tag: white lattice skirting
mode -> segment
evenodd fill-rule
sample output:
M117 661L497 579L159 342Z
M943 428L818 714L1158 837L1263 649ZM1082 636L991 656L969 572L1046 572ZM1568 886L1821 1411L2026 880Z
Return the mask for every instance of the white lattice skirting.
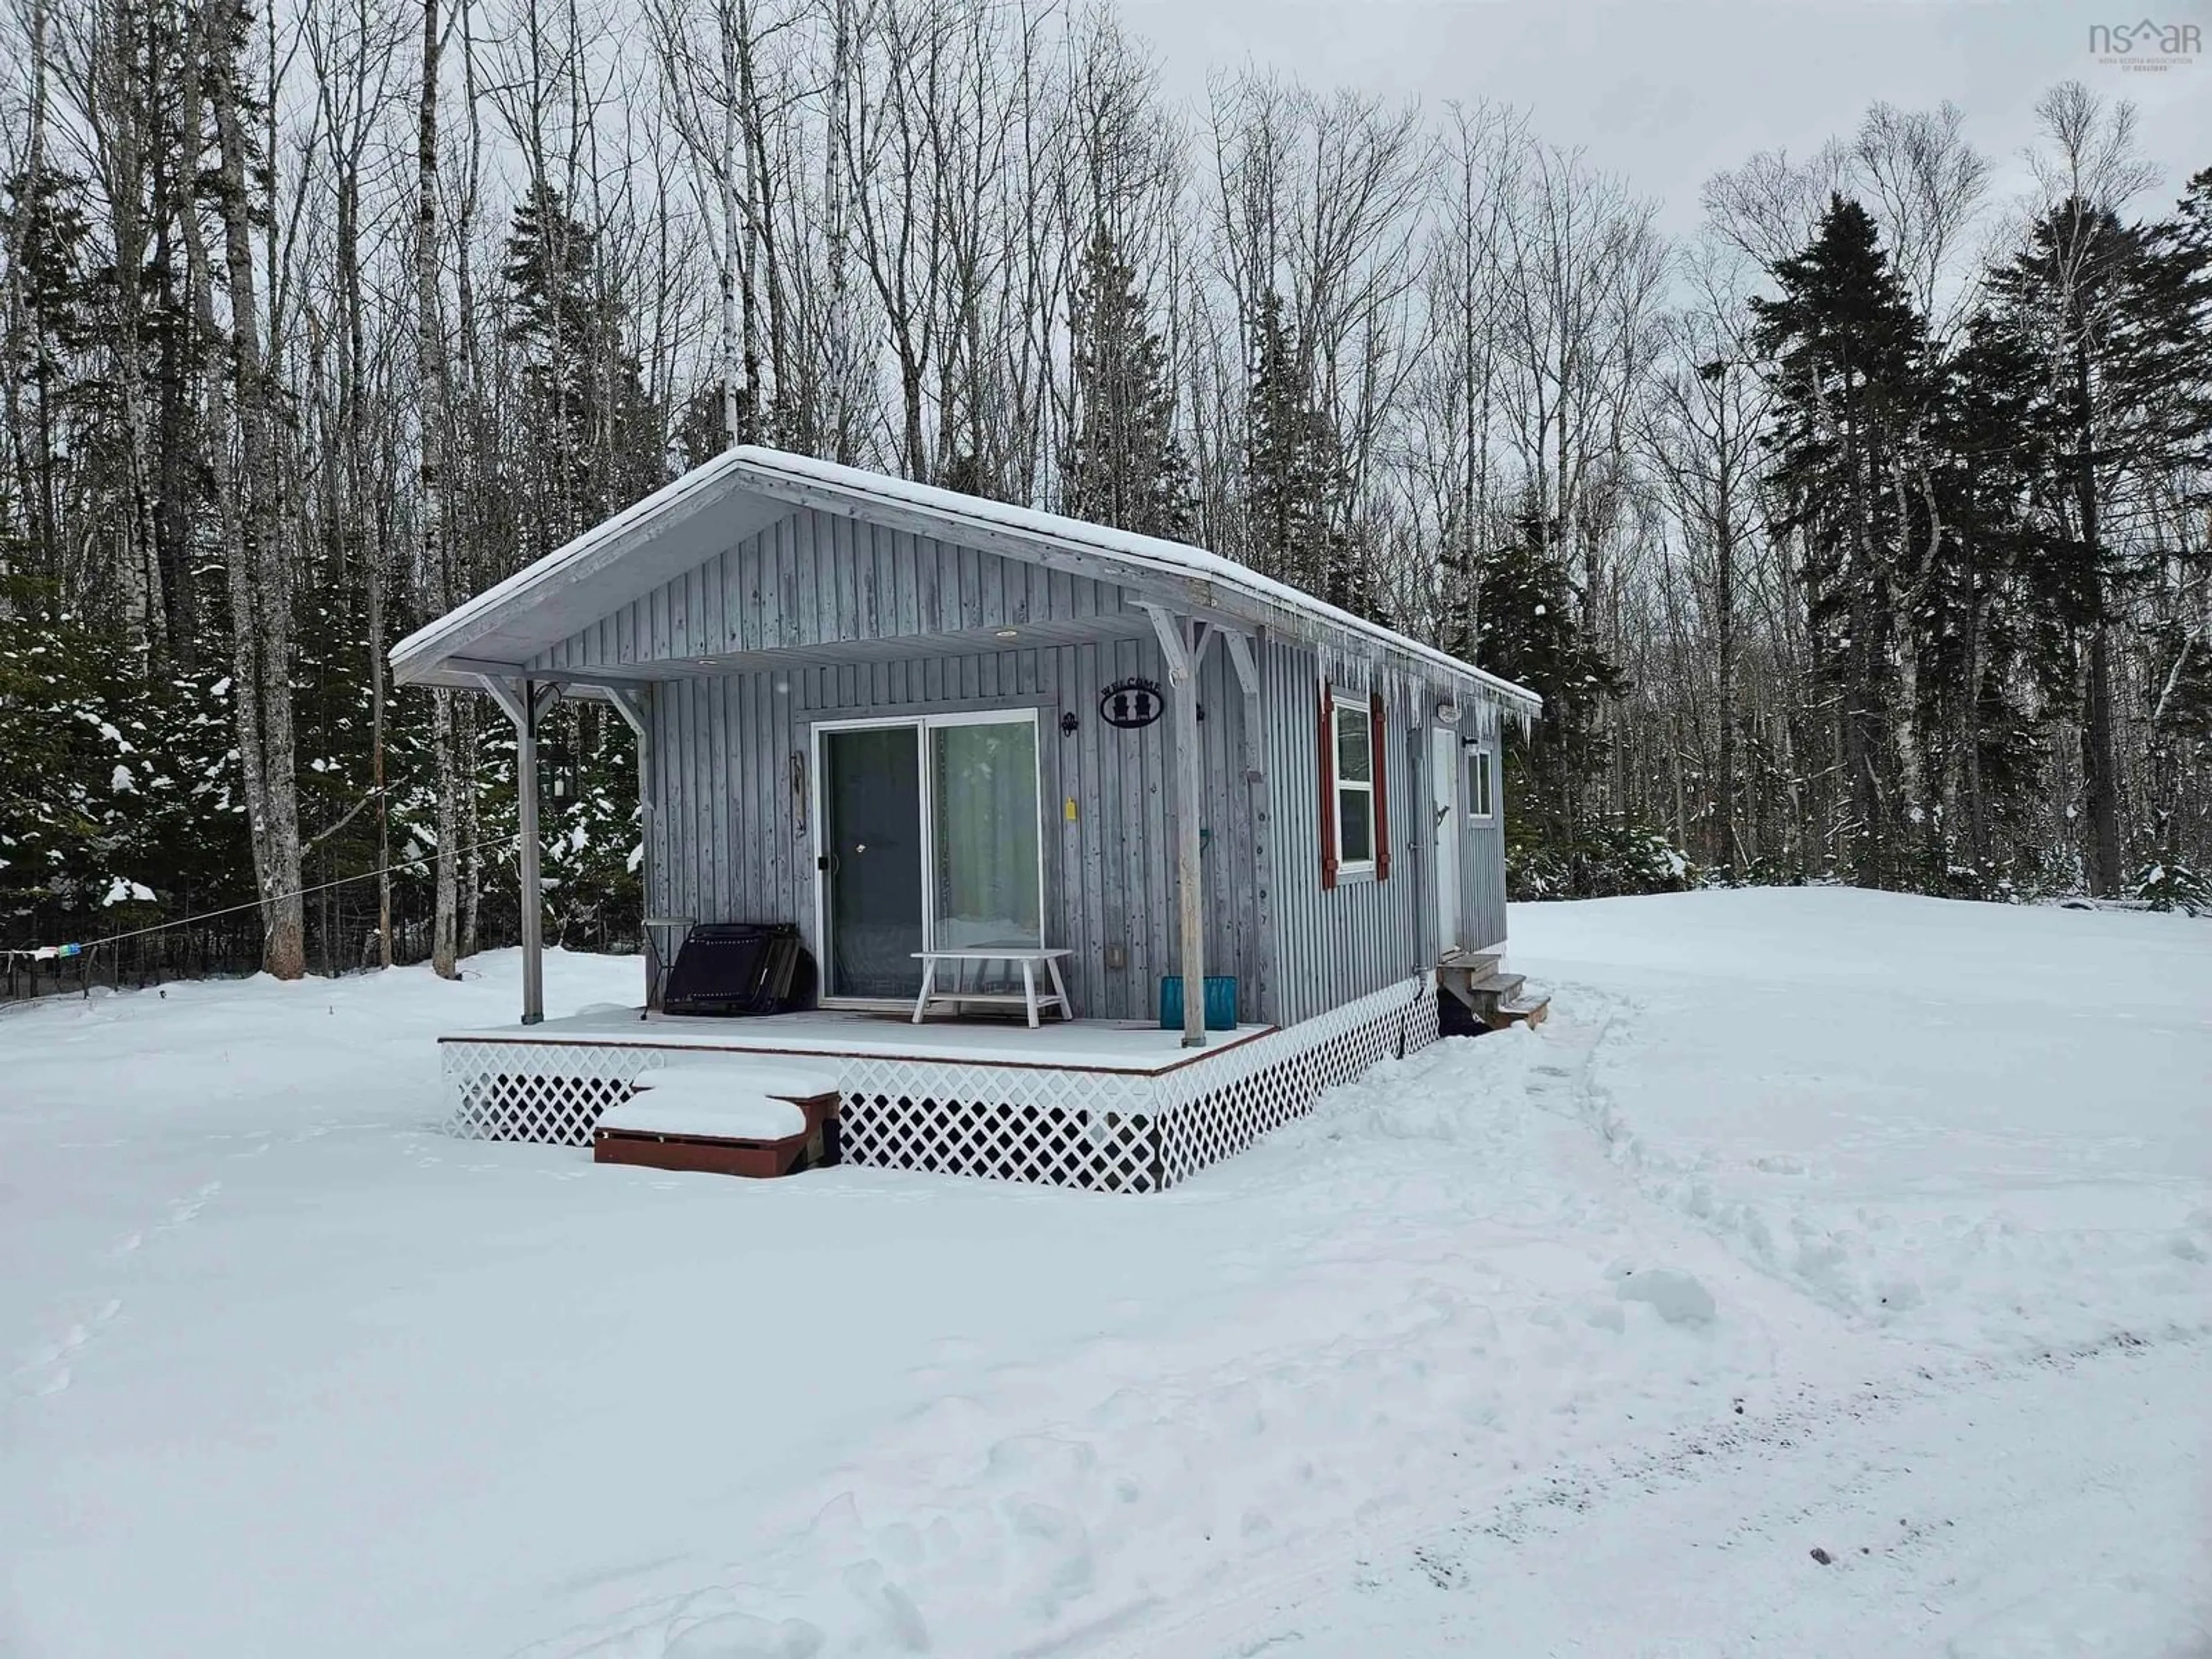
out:
M1252 1145L1264 1133L1309 1110L1322 1091L1358 1076L1386 1057L1412 1053L1437 1041L1437 1017L1432 977L1424 974L1319 1017L1237 1044L1157 1075L913 1058L808 1057L840 1073L843 1159L850 1163L1130 1192L1158 1191ZM743 1062L728 1051L669 1049L617 1043L454 1039L441 1044L453 1133L465 1137L586 1145L601 1110L630 1095L633 1079L649 1067Z

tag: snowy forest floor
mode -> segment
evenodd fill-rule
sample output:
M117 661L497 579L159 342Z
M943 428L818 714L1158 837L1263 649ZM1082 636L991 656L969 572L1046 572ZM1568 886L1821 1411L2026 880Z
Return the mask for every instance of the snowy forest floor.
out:
M2195 1657L2211 1652L2212 926L2167 916L1976 906L1842 890L1766 890L1516 908L1513 963L1554 994L1552 1022L1389 1062L1255 1149L1166 1194L1138 1200L844 1168L767 1184L594 1166L577 1150L453 1142L436 1132L435 1033L510 1015L515 960L487 957L456 987L416 969L337 982L195 984L0 1012L0 1656L680 1659L890 1654L1125 1656L1845 1653ZM558 955L548 965L550 1011L629 997L635 963Z

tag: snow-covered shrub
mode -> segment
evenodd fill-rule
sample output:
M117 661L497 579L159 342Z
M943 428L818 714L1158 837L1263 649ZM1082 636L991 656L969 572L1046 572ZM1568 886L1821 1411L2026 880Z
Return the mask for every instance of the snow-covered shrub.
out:
M1577 837L1565 844L1509 831L1506 860L1508 897L1516 900L1581 898L1691 890L1703 884L1700 868L1660 831L1617 814L1588 824Z
M2180 910L2191 915L2212 915L2212 878L2185 865L2174 861L2148 866L2138 876L2134 896L2156 911Z
M88 939L115 929L120 906L150 907L178 892L209 907L252 896L242 814L228 799L233 732L210 672L149 672L142 653L112 621L63 611L48 586L17 578L0 579L0 761L8 781L0 792L0 943L21 947ZM130 911L134 921L153 915L152 908Z

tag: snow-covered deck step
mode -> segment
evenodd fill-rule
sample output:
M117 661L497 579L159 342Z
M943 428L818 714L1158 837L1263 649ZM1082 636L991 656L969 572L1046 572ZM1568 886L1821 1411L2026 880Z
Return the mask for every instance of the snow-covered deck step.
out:
M641 1071L632 1081L633 1089L651 1092L657 1104L711 1107L718 1101L744 1091L786 1102L801 1102L838 1092L841 1079L835 1067L786 1063L773 1057L749 1057L727 1062L713 1069L661 1065Z
M728 1066L650 1069L631 1081L632 1093L604 1107L592 1132L594 1161L599 1163L755 1177L773 1177L836 1160L837 1146L834 1121L840 1101L835 1075L739 1064Z
M665 1071L646 1073L633 1082L634 1094L627 1100L611 1104L602 1111L596 1127L599 1132L620 1131L748 1141L774 1141L807 1133L806 1110L794 1101L760 1091L742 1073L729 1078L703 1068L688 1073ZM836 1095L834 1079L827 1089L809 1091L810 1095Z

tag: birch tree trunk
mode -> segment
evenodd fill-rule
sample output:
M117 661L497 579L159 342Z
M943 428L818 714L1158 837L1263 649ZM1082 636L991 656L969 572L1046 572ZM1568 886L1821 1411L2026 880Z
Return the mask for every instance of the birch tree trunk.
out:
M440 328L437 229L439 81L441 42L437 0L422 0L422 82L418 104L416 168L417 222L415 252L416 346L420 453L421 571L432 614L443 615L454 603L446 533L444 458L447 385ZM432 745L437 796L432 957L433 972L446 979L458 979L459 847L461 790L453 693L442 686L433 690Z
M258 733L241 732L241 753L258 738L259 764L255 813L264 825L257 869L267 928L264 965L275 978L301 977L306 967L291 678L293 629L292 579L278 514L268 379L261 351L259 299L253 240L255 219L248 186L245 100L236 55L210 40L212 98L219 152L219 185L231 319L234 399L244 476L236 481L243 509L240 550L255 591L243 614L256 635L260 714Z
M200 19L201 34L185 43L183 78L185 175L199 172L203 109L213 110L218 140L218 198L225 233L225 271L231 302L230 374L211 378L206 455L232 616L232 702L255 874L264 922L264 968L285 980L304 974L304 935L289 689L290 597L270 504L265 392L258 351L256 288L237 76L231 49L215 37L210 12ZM198 211L189 204L181 214L194 308L206 338L221 338L214 308L212 264ZM226 402L238 428L242 468L233 466L224 417Z

